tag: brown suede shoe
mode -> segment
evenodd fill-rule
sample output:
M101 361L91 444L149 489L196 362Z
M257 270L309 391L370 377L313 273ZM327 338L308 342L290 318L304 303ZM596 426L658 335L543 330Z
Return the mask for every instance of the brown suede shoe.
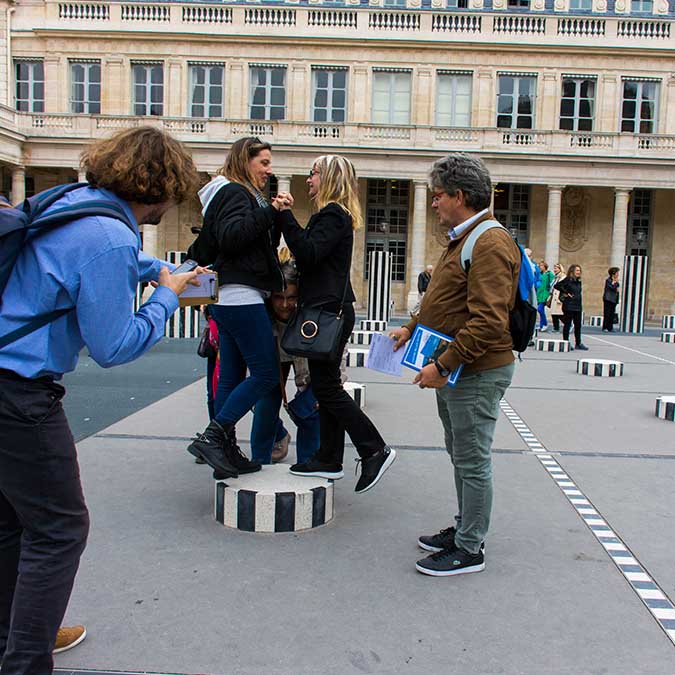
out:
M285 459L288 454L288 449L291 438L288 432L280 441L276 442L273 446L271 458L272 458L272 463L276 463L280 462Z
M81 625L70 627L63 627L59 628L53 652L55 654L66 651L80 644L86 637L87 633L85 627Z

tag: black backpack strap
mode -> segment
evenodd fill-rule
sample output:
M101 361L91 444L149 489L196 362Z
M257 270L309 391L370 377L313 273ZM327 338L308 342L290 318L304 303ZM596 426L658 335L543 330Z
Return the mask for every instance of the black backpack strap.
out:
M17 329L1 337L0 338L0 349L22 338L75 309L74 307L70 307L53 311L47 314L44 314L33 319L33 320Z

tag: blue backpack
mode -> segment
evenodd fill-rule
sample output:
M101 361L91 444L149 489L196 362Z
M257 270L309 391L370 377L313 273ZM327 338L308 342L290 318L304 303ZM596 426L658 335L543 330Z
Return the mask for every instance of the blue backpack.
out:
M88 183L71 183L52 188L25 200L22 205L16 207L0 209L0 303L4 291L20 253L27 241L67 223L88 216L99 216L117 219L127 225L133 232L137 231L122 208L114 202L101 199L90 200L54 209L44 216L45 212L65 194L75 189L86 187ZM0 337L0 349L33 332L73 310L73 307L56 310L34 317L29 323L5 335Z
M535 278L534 270L522 246L516 242L519 249L521 260L515 304L509 315L509 329L512 337L513 347L519 354L526 350L532 340L535 331L537 315L536 305ZM486 230L505 227L495 220L488 220L478 224L467 237L460 254L462 268L468 274L475 242Z

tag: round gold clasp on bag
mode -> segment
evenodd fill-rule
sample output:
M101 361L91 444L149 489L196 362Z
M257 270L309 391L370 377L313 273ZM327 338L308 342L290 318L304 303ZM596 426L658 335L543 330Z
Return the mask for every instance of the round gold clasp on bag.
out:
M306 339L311 339L315 338L318 333L319 329L318 325L315 321L308 320L303 322L300 329L301 335Z

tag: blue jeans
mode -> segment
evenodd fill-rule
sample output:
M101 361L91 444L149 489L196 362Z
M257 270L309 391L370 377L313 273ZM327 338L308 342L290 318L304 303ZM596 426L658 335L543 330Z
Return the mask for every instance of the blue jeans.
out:
M233 306L211 305L211 313L218 326L220 355L220 366L219 381L215 398L215 420L223 426L235 424L260 400L275 388L279 389L279 370L271 322L264 304ZM247 367L250 375L246 377Z
M273 445L288 433L279 417L282 399L280 388L276 387L263 398L258 401L255 406L251 435L251 460L270 465ZM311 459L318 449L320 444L320 429L319 418L316 414L313 418L306 420L297 428L296 445L297 463L303 463Z
M539 328L543 328L543 327L548 325L545 311L546 307L545 302L539 302L537 307L540 319L540 324Z
M477 554L489 528L493 495L491 447L499 411L499 402L511 382L516 365L512 363L501 367L461 375L455 388L445 387L436 390L438 410L444 429L446 447L454 467L454 476L458 507L455 541L457 546L473 554Z

